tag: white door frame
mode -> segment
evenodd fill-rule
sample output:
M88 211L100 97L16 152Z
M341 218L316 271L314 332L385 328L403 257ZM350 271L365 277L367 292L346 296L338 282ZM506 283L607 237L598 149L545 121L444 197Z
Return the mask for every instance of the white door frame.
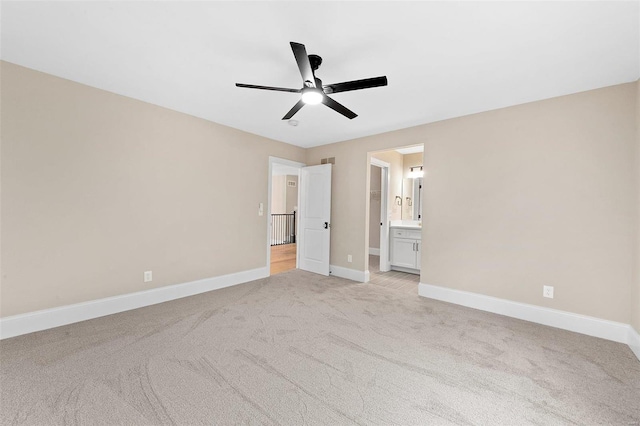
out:
M270 277L271 240L272 231L271 212L273 165L275 164L279 164L299 169L307 165L306 164L294 161L271 156L269 156L268 179L268 190L266 214L267 214L267 236L266 243L267 241L266 256L266 266L268 273ZM298 246L296 246L296 268L298 268ZM298 185L298 200L300 200L300 185ZM298 170L298 176L301 174Z
M381 207L380 216L382 225L380 227L380 272L385 272L390 271L389 246L389 221L390 213L388 204L389 198L390 174L390 163L385 162L372 156L370 162L370 166L381 167Z

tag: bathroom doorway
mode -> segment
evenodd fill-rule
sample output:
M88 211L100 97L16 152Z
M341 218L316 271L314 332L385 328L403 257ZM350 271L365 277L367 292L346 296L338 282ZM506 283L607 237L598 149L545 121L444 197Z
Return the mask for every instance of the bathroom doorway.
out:
M369 283L384 287L417 295L420 276L422 237L422 181L424 145L413 146L369 153L370 158L369 167L369 224L368 267Z

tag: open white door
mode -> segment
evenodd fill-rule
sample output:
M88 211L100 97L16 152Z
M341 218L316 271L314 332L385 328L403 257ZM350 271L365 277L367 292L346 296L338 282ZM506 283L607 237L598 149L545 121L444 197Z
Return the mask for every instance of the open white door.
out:
M299 259L299 269L328 276L330 271L329 261L330 251L330 224L331 202L331 163L301 168L300 179L300 190L299 209L300 217L298 241Z

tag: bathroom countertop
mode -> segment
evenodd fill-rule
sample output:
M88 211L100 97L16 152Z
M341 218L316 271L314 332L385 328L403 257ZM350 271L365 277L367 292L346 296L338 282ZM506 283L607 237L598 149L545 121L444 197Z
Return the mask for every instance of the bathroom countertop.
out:
M411 229L420 230L423 228L421 226L411 225L390 225L390 228Z

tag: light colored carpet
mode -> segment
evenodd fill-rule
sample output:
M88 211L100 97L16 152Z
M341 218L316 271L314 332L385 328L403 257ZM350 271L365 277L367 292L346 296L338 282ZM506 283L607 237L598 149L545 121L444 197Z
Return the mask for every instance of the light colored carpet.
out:
M197 296L2 341L0 345L1 424L217 424L441 425L607 424L627 425L640 423L640 363L625 345L447 304L388 289L294 270L277 276Z

